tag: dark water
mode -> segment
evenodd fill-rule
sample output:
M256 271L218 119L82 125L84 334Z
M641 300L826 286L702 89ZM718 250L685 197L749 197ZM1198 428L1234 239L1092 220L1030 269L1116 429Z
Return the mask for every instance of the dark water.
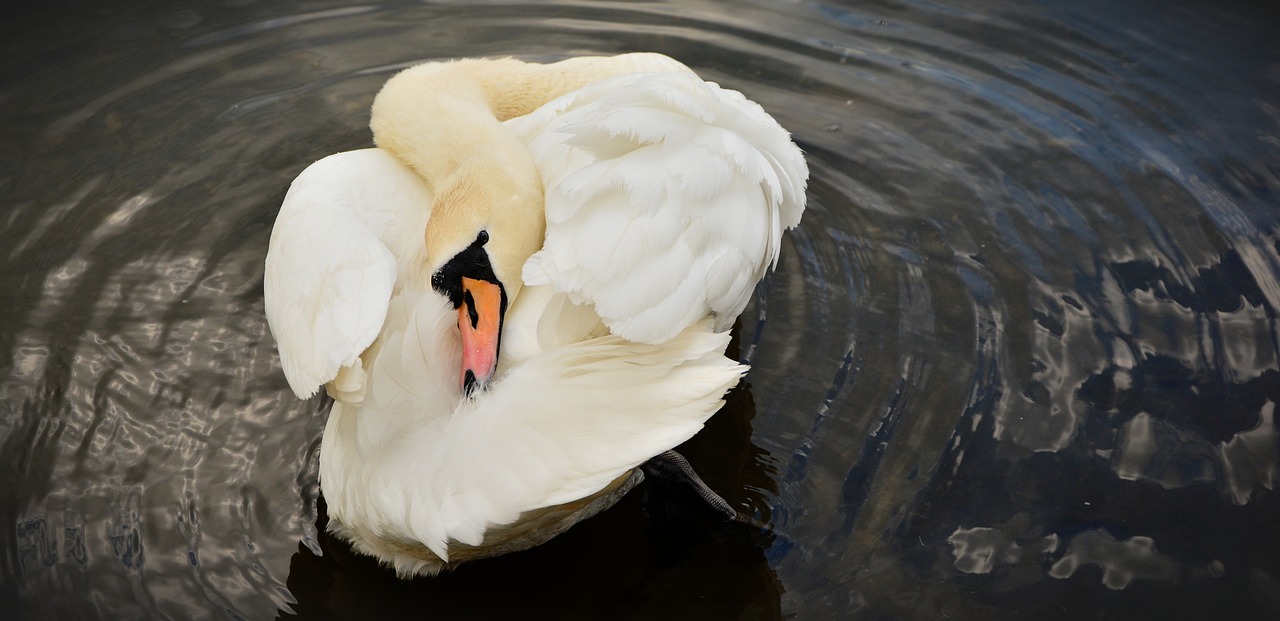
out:
M1277 618L1280 614L1280 503L1276 403L1280 401L1280 16L1270 8L1206 2L767 2L744 3L520 3L353 5L319 2L58 3L2 19L0 35L0 509L0 604L7 618L643 618L954 619ZM739 354L755 367L711 425L684 450L717 491L772 525L772 532L716 524L678 494L650 488L537 550L468 566L440 579L403 582L324 535L315 463L327 402L299 402L288 392L262 312L262 267L271 225L289 181L314 159L370 144L366 112L379 85L397 69L423 60L466 55L512 55L536 60L637 50L662 51L758 101L796 135L813 168L808 214L740 324Z

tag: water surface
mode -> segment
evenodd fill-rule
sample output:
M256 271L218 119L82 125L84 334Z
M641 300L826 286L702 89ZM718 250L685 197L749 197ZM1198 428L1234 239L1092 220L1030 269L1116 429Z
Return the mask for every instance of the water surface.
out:
M916 1L756 2L337 3L135 2L114 7L56 2L0 25L0 292L0 604L17 618L377 618L554 616L564 618L1270 618L1280 613L1280 504L1276 404L1280 399L1280 21L1275 10L1241 3ZM754 367L720 414L684 450L712 487L771 529L718 524L677 493L649 488L537 550L467 566L436 580L401 581L326 535L315 461L328 403L296 400L287 388L262 311L262 270L271 224L291 178L329 153L369 146L368 107L379 85L401 67L447 57L511 55L537 61L640 50L664 52L758 101L792 132L811 162L809 212L738 325L737 355Z

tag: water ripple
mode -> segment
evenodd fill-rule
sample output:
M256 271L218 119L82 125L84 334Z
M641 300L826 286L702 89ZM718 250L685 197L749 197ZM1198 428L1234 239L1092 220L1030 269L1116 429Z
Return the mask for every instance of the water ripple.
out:
M443 614L554 615L568 606L583 616L775 618L1073 616L1280 610L1275 564L1280 384L1280 219L1280 109L1274 102L1280 35L1265 8L1100 3L878 0L847 6L818 1L721 3L510 2L349 5L323 1L180 6L146 1L69 20L42 7L4 39L0 107L10 137L0 149L3 317L0 362L0 599L24 616L133 618L392 617L427 606ZM285 384L261 308L262 263L273 218L290 180L314 159L369 144L367 108L387 75L426 59L505 54L535 60L633 50L661 50L758 101L793 133L810 160L809 212L741 320L735 354L754 368L707 430L682 450L730 504L769 523L773 533L708 526L637 495L544 547L433 581L400 582L327 536L316 462L327 403L296 401ZM483 595L492 583L514 584L522 609Z

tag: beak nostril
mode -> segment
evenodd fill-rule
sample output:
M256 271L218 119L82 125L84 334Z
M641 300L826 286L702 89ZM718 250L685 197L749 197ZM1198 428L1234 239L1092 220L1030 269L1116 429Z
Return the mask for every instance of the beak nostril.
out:
M476 329L479 321L479 317L475 301L470 290L465 288L464 287L463 294L464 304L466 308L472 329Z

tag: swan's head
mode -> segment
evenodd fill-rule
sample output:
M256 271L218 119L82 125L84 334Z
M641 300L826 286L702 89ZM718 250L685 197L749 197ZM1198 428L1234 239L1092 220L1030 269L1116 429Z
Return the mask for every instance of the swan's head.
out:
M460 377L463 392L469 396L485 389L496 371L505 313L522 286L521 269L528 258L540 248L543 239L544 221L540 183L533 192L527 183L515 183L509 171L494 170L483 162L476 162L456 174L437 196L425 232L428 265L432 267L431 284L433 289L450 300L457 311L459 332L463 349Z
M542 179L526 145L499 121L476 74L486 63L432 63L408 69L390 79L374 100L370 124L376 143L420 173L435 197L425 234L427 262L433 288L450 299L458 311L464 350L461 378L467 394L483 388L495 373L504 312L520 291L522 265L542 245L544 225ZM504 85L509 75L502 73L484 78ZM511 72L513 62L499 64Z

